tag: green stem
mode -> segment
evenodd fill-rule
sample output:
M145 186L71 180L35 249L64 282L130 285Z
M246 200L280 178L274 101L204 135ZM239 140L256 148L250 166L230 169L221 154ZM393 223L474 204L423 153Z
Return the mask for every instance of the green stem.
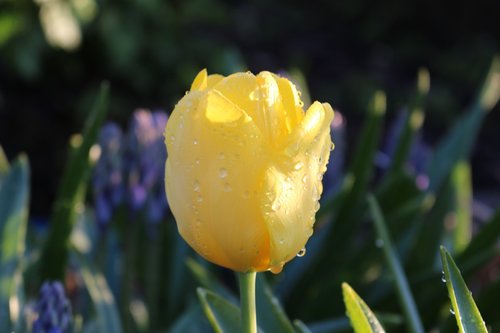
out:
M245 273L238 273L240 292L240 299L242 319L242 333L256 333L257 331L256 311L255 292L256 272L249 272Z

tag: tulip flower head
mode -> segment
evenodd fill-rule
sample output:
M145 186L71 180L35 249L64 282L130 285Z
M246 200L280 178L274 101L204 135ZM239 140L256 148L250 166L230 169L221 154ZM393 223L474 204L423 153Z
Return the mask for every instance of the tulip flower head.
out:
M299 92L290 81L269 72L262 72L256 75L249 72L233 74L229 76L208 75L205 69L196 76L189 92L178 102L170 117L165 130L165 138L168 154L165 171L165 180L167 197L181 236L204 258L221 266L240 272L271 270L277 274L286 262L303 252L308 238L312 235L316 212L319 208L319 199L323 189L322 180L333 144L330 137L330 124L333 118L333 110L329 104L314 102L305 113Z

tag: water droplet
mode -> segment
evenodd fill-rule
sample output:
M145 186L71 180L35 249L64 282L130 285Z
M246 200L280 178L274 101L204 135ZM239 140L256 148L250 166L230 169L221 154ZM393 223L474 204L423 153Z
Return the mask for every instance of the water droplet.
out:
M294 165L294 170L298 171L298 170L302 169L303 165L303 162L300 161L298 162Z
M197 202L199 203L203 202L203 197L200 195L198 195L197 198Z
M196 165L199 165L200 164L200 160L198 159L196 159L195 162Z
M279 201L275 201L275 203L274 201L271 207L272 211L276 212L277 211L281 208L281 203Z
M442 272L441 282L442 281L444 283L448 282L446 280L446 278L444 272Z
M223 188L225 192L229 192L233 190L232 189L229 183L225 183Z
M297 257L302 257L306 254L306 250L307 249L303 248L297 253Z
M200 189L200 185L198 181L199 180L195 180L193 184L193 187L194 191L198 192Z
M382 248L384 245L384 240L380 238L377 238L375 242L375 246L378 248Z
M193 144L196 145L199 143L197 139L194 139Z
M245 198L249 198L250 194L251 193L247 190L246 189L243 193L243 197Z
M319 211L320 207L320 205L319 201L316 201L315 206L314 208L315 212Z
M332 142L330 146L330 151L333 151L335 147L335 144Z
M285 241L284 238L282 238L279 240L279 244L282 245L283 245Z
M455 315L455 310L454 312L453 308L450 308L450 313L453 315Z
M279 274L283 269L283 265L281 264L279 265L274 266L269 269L273 274Z
M170 139L172 142L175 141L175 137L176 136L172 135L171 134Z
M228 172L225 168L221 168L219 171L219 177L222 179L227 177L228 176Z
M311 237L313 234L313 229L311 225L311 229L308 230L306 235L307 237Z
M304 175L302 179L302 181L305 185L307 182L307 175Z
M221 152L219 155L219 159L222 160L226 159L225 158L225 154Z

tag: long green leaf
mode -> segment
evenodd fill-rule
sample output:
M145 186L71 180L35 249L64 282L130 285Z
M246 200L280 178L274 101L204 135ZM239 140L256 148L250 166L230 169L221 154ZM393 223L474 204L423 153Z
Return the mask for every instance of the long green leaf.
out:
M257 317L258 325L266 332L271 332L294 333L294 328L280 304L277 298L273 294L267 283L263 274L257 274L256 285L256 297Z
M241 313L239 308L235 305L226 300L220 296L208 290L201 288L197 289L198 296L204 312L216 333L224 333L241 332Z
M492 109L497 103L500 97L500 57L498 56L493 59L490 69L476 102L465 114L461 116L436 149L428 170L430 182L428 190L433 192L437 192L447 178L455 164L461 160L467 160L469 156L484 118L488 111Z
M22 154L14 163L7 174L4 182L0 190L0 332L10 332L17 323L20 318L19 308L20 308L22 301L19 297L22 284L22 266L25 249L25 243L28 215L29 193L29 167L27 157Z
M344 301L347 313L355 333L384 333L385 331L375 316L367 305L351 287L347 283L343 283L342 286Z
M62 183L58 196L54 206L50 227L49 234L41 256L41 275L43 279L52 280L62 280L64 276L68 253L69 238L76 220L76 214L84 196L87 178L89 176L91 164L89 158L89 153L92 146L96 141L99 131L107 113L107 107L109 91L108 84L104 83L101 86L100 94L87 120L82 136L75 136L71 142L70 155L65 172L63 176Z
M187 332L192 333L203 333L208 331L210 327L208 322L199 304L197 303L193 303L174 323L168 330L169 333L183 333Z
M299 320L294 320L293 324L295 329L295 332L300 333L312 333L312 331L308 328L306 324Z
M122 328L116 304L112 293L103 275L97 271L93 265L84 255L77 253L76 257L79 263L83 281L86 288L89 293L91 299L96 311L98 319L99 331L101 332L118 333L122 332Z
M192 258L190 258L185 262L188 268L194 276L199 284L203 287L216 293L237 306L240 303L236 296L223 285L211 271Z
M451 256L445 248L441 247L441 255L444 277L446 280L446 284L451 302L453 311L459 328L459 332L466 333L487 333L488 331L476 305L461 275L460 271L453 260Z
M454 223L451 235L451 240L454 253L460 253L467 247L472 237L472 214L471 210L472 200L472 187L471 172L469 163L465 161L459 161L455 166L452 173L451 178L454 197Z
M368 200L372 216L374 221L377 234L381 241L385 256L390 270L394 277L396 284L399 298L407 320L408 331L416 333L423 333L424 329L419 316L415 302L406 277L400 261L393 247L382 213L376 200L373 195L369 195Z
M406 117L403 129L397 140L397 144L394 155L388 171L388 176L398 172L401 172L407 159L416 134L422 126L424 118L423 106L430 87L430 79L428 69L420 69L418 73L417 82L417 90L409 112Z
M4 174L6 174L9 168L9 163L7 158L4 152L2 147L0 145L0 186L1 184L1 178L2 178Z

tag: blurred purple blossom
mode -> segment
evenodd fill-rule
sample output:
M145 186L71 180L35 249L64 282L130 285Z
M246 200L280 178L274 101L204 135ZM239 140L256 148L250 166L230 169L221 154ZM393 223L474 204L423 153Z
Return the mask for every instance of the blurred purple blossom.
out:
M72 321L71 306L69 301L66 296L63 285L57 281L55 282L45 282L41 287L38 300L35 306L35 311L38 316L33 324L32 331L34 333L68 333L72 331Z
M101 150L101 154L94 171L93 181L96 216L99 224L104 226L110 221L116 208L121 205L125 205L134 214L141 211L149 222L158 223L165 215L168 208L163 188L164 166L166 158L166 151L163 141L163 133L168 118L166 113L160 111L152 112L140 108L132 116L127 133L123 134L117 125L113 123L109 123L102 128L99 143Z

